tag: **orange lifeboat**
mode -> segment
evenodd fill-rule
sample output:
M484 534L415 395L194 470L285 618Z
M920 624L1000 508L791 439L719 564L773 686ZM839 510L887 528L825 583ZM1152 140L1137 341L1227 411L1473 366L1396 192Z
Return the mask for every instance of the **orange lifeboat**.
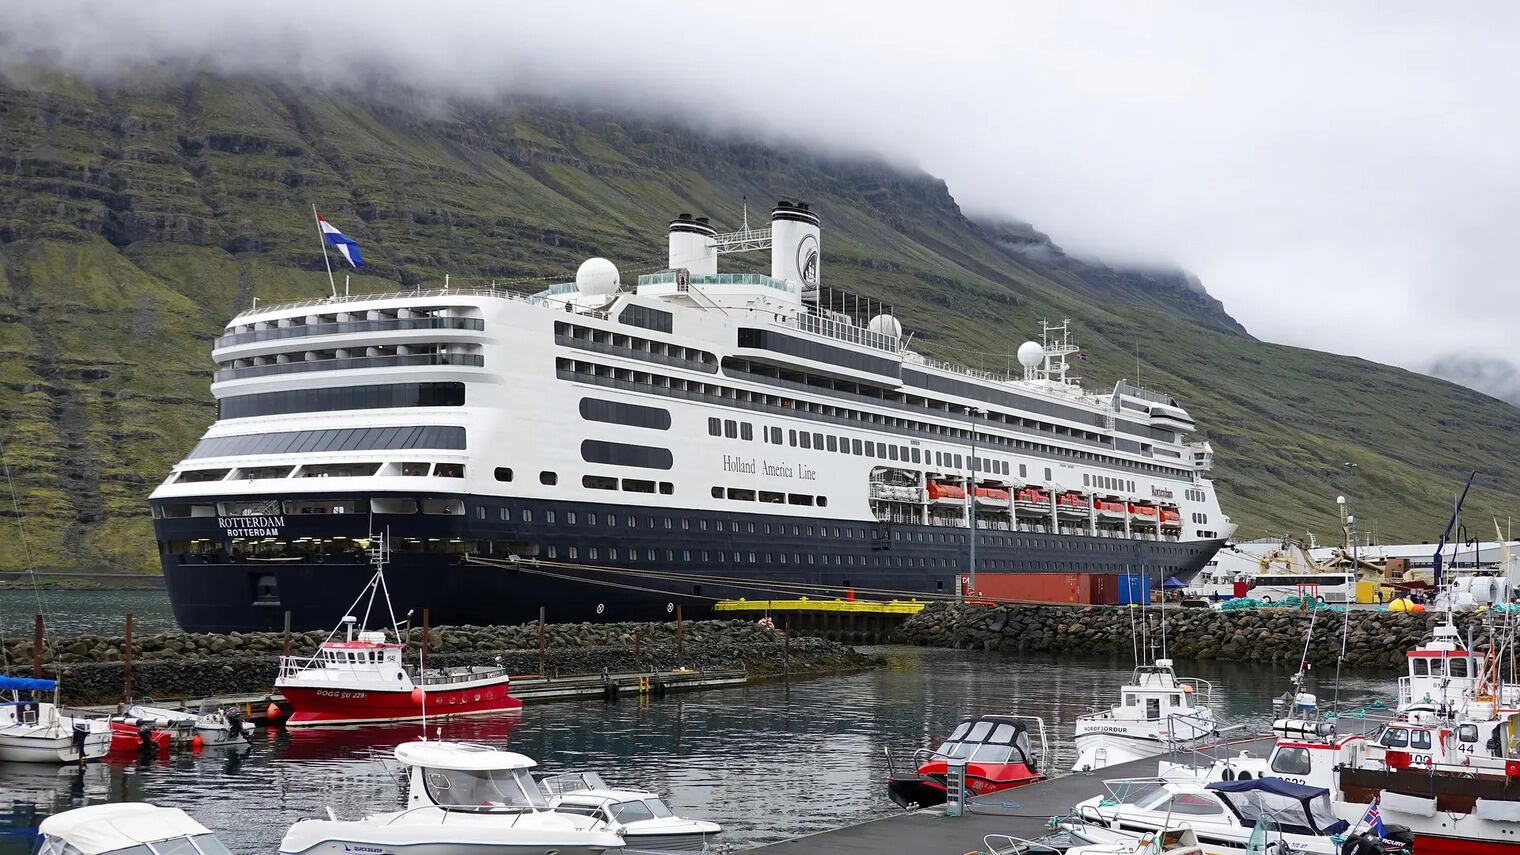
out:
M1102 500L1094 500L1094 505L1100 515L1109 516L1117 516L1122 517L1125 512L1125 507L1122 503Z
M1017 491L1016 500L1019 504L1029 504L1048 505L1050 500L1050 496L1039 490L1030 488Z
M931 501L948 502L957 501L963 503L966 495L964 489L959 486L930 482L928 486L928 494Z
M1067 492L1057 498L1057 509L1059 513L1068 514L1085 515L1090 507L1086 495L1075 492Z
M1129 504L1129 512L1133 515L1154 520L1157 514L1157 508L1149 505Z
M1180 525L1180 514L1178 510L1167 508L1162 508L1160 514L1160 520L1163 524L1172 525Z
M1010 493L1006 490L994 488L977 487L975 490L976 500L978 504L1000 507L1007 507L1011 499Z

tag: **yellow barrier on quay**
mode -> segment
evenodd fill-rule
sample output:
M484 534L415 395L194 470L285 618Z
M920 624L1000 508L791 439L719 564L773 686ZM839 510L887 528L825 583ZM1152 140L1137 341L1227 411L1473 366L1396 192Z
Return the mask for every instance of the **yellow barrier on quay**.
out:
M828 599L813 600L805 597L797 599L775 600L749 600L744 598L718 601L714 605L715 611L724 612L751 611L830 612L843 613L886 614L910 615L919 613L928 603L915 600L901 601L897 600L883 601Z

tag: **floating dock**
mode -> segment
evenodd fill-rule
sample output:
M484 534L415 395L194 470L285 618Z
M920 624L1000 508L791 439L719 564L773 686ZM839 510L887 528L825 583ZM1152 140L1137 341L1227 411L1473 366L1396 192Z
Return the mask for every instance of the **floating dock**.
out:
M769 855L955 855L990 851L983 840L990 835L1009 835L1033 841L1050 833L1049 818L1066 814L1079 802L1105 793L1103 780L1155 777L1160 760L1183 761L1184 754L1158 756L1108 767L1092 773L1066 774L1041 782L974 798L961 816L947 816L943 807L899 813L748 850ZM1264 737L1230 742L1199 751L1216 750L1221 757L1248 749L1263 756L1274 740ZM880 783L880 799L887 801L885 780ZM993 843L1006 851L1007 841L994 838ZM1196 762L1207 762L1200 756Z
M700 671L679 669L664 671L546 677L535 675L511 678L510 694L526 703L587 699L615 700L622 696L662 696L669 693L741 686L748 682L748 673L741 669ZM217 708L237 707L244 711L246 721L262 726L278 724L267 714L271 703L282 710L281 720L291 712L290 704L277 692L208 698L204 701ZM103 716L117 713L117 705L70 707L86 713ZM159 701L153 705L174 708L182 707L187 700ZM199 706L202 699L189 699Z

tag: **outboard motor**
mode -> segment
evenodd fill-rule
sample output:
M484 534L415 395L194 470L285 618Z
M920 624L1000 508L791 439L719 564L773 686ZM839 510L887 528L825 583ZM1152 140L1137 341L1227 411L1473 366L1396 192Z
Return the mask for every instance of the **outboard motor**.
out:
M236 707L230 707L225 711L224 716L228 724L230 733L234 738L246 736L253 726L243 720L243 711Z
M1375 831L1369 830L1347 838L1342 845L1339 855L1407 855L1413 851L1413 834L1407 826L1389 825L1384 827L1384 835L1380 836Z
M85 748L89 731L88 726L80 721L74 721L72 727L72 745L78 755L78 760L81 765L85 763L86 759Z
M146 723L140 723L137 730L140 741L139 751L146 753L150 752L157 753L158 747L153 738L153 731L150 725Z

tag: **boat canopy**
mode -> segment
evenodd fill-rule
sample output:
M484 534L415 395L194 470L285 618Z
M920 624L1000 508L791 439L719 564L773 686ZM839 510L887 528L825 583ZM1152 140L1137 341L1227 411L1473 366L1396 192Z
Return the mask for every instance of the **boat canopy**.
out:
M1348 827L1348 823L1336 817L1331 808L1328 789L1308 786L1269 776L1246 780L1220 781L1208 784L1207 789L1216 792L1246 827L1252 827L1263 814L1269 817L1283 832L1310 835L1331 835L1340 833Z
M970 763L1005 764L1022 764L1034 768L1027 725L1022 722L994 716L963 720L933 754L933 760L963 759Z
M208 855L224 855L228 851L216 843L209 830L178 808L165 808L142 802L123 802L94 805L67 811L44 819L37 830L47 838L38 852L42 855L71 852L94 855L135 848L140 852L145 851L143 844L196 836L196 845Z
M25 690L52 691L56 689L56 682L52 680L15 677L0 675L0 690L14 690L18 691Z
M476 744L452 742L425 742L419 741L400 744L395 750L397 760L407 766L449 770L476 771L530 769L537 765L535 761L525 755Z

